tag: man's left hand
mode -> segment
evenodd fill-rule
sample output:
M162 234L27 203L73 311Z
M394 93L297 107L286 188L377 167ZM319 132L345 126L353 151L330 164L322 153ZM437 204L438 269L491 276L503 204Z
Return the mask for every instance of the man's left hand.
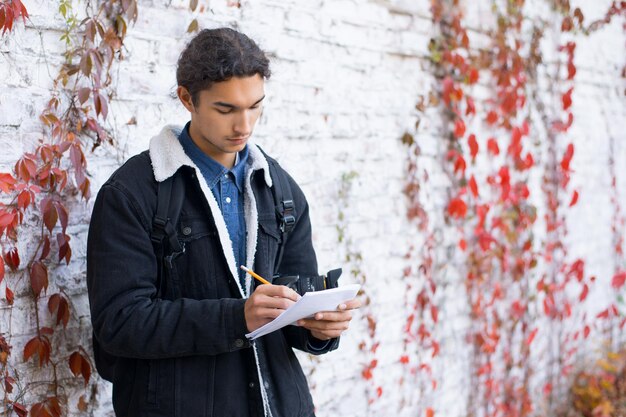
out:
M315 314L314 318L298 320L298 325L310 330L313 337L320 340L327 340L338 337L347 329L352 318L352 314L351 310L357 309L361 306L361 302L357 299L353 299L339 305L336 311L329 311L319 312Z

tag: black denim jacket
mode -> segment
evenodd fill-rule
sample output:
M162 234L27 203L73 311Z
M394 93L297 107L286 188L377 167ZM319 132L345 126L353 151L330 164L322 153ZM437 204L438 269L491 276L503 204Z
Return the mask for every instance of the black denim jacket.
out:
M172 164L168 169L184 176L186 186L185 199L177 227L186 251L174 260L162 294L157 298L158 264L150 237L152 220L156 206L157 177L161 174L154 157L171 159L171 155L158 153L173 151L164 144L175 146L170 140L178 133L167 128L161 134L161 145L152 142L150 151L133 157L114 173L101 189L95 202L89 233L87 253L87 281L94 336L101 349L117 358L113 374L113 404L117 417L166 416L256 416L271 415L278 417L314 416L314 408L306 380L292 347L306 351L311 337L306 329L290 326L258 339L252 346L245 337L244 300L223 246L225 241L195 169L190 166ZM271 279L280 237L271 193L264 170L259 169L251 173L249 188L254 196L258 225L253 267L262 276ZM293 178L289 177L296 209L296 225L285 243L285 251L278 273L318 274L316 259L311 240L311 230L306 199ZM310 352L317 354L337 349L337 338L326 350Z

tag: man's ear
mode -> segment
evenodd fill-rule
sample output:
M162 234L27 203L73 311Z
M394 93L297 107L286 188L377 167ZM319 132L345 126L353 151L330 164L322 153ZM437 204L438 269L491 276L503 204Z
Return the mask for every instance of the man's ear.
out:
M193 103L192 97L188 90L186 88L182 86L178 86L177 89L177 94L181 102L184 106L189 112L195 112L195 107Z

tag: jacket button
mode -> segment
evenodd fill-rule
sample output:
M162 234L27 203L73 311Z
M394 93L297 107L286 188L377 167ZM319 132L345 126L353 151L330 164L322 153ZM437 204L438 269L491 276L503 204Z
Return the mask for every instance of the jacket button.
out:
M244 346L244 341L241 339L236 339L234 343L235 347L240 348Z
M254 382L250 382L249 384L249 388L253 388L255 387L255 383Z
M192 230L191 227L184 227L182 231L183 234L187 236L191 234Z

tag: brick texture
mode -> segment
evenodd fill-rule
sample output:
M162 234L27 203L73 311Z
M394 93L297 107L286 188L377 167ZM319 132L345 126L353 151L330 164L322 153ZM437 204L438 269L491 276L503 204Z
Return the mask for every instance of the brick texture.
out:
M256 140L288 169L302 186L310 201L315 240L321 271L344 266L343 284L356 280L349 270L366 277L366 292L373 300L367 310L377 320L378 364L370 382L360 375L370 356L357 348L360 341L368 341L366 319L358 313L338 352L318 358L300 355L320 417L420 416L427 401L444 417L466 415L467 351L464 335L468 312L453 255L454 235L440 235L436 252L440 268L435 272L443 284L439 300L442 324L437 331L442 346L436 374L440 382L437 395L420 395L421 387L399 382L405 371L399 362L403 337L405 282L401 279L408 245L422 245L424 238L406 219L406 202L402 191L406 175L406 150L399 140L405 131L413 131L417 115L414 108L420 94L426 96L436 84L428 58L428 42L435 32L430 19L430 1L388 0L276 0L241 1L241 8L229 7L226 0L200 1L205 11L192 13L184 0L140 0L138 22L128 30L123 62L114 64L114 96L107 125L116 139L116 147L103 146L87 156L95 196L99 187L124 160L147 148L149 139L168 123L184 124L189 116L174 97L176 60L189 36L185 30L195 15L202 27L233 26L252 36L271 55L273 76L266 86L266 106L255 133ZM624 30L615 23L590 36L576 35L578 72L572 108L576 119L570 135L576 147L572 182L581 194L579 204L568 211L570 256L585 258L589 274L599 279L591 297L599 305L611 295L610 280L615 264L611 240L610 176L607 168L612 139L620 203L626 208L626 154L624 79L619 76L626 59ZM38 116L45 104L64 49L59 37L64 24L55 1L23 0L32 18L0 39L0 171L8 172L22 153L33 149L43 132ZM55 286L48 293L61 289L72 299L73 319L55 356L62 359L78 343L89 349L91 334L84 276L86 235L92 201L73 204L71 228L73 259L69 267L54 268ZM424 185L425 206L433 222L442 224L449 183L442 169L441 119L438 111L429 111L422 119L416 137L422 149L420 165L431 177ZM0 333L11 332L14 366L31 381L45 381L51 369L37 370L22 362L20 349L34 333L34 314L24 279L16 288L16 301L12 309L0 298ZM473 43L489 43L486 32L493 23L488 1L464 2ZM89 416L112 416L109 384L99 381L91 397ZM71 416L82 415L75 406L84 389L65 366L59 365ZM546 83L555 68L558 27L554 27L544 42ZM601 17L611 1L584 2L574 0L590 20ZM19 245L24 254L33 250L31 239L37 231L24 227ZM545 1L528 1L529 13L547 20ZM382 387L382 395L369 405L376 387ZM362 261L345 261L348 254L360 254ZM80 14L85 2L74 1L74 7ZM340 243L337 225L345 228ZM45 392L45 386L37 386L32 392ZM477 86L489 95L488 85ZM46 310L45 298L39 308Z

